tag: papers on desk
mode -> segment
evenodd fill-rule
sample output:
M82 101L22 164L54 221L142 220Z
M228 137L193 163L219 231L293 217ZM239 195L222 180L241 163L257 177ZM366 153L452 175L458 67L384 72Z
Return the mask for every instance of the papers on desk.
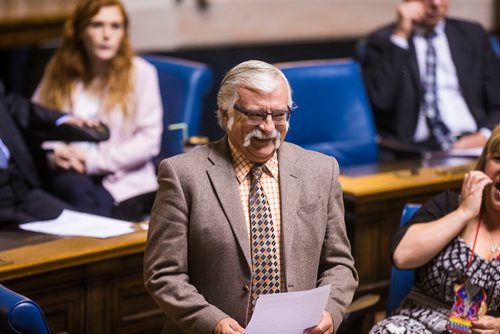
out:
M321 315L325 308L331 288L330 284L314 289L305 291L260 295L257 301L254 313L245 331L245 334L266 334L270 333L277 334L302 334L305 329L316 326L319 322Z
M131 233L135 231L134 224L129 222L95 215L68 210L64 210L59 217L53 220L39 221L37 222L25 223L18 226L22 229L42 233L54 234L64 236L81 236L101 238L111 237Z
M446 155L448 156L455 157L470 157L475 158L473 157L478 157L482 154L483 147L479 147L475 148L464 148L458 149L456 148L446 151Z

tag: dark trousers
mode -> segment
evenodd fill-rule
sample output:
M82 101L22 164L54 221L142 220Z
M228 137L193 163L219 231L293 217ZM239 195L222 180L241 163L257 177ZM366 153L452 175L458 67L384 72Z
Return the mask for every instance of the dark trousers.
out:
M132 221L140 221L148 219L153 205L155 200L156 192L149 192L131 198L124 201L120 203L114 208L113 213L113 218Z
M104 216L111 217L114 206L114 200L110 193L102 186L102 178L87 175L72 171L57 171L52 175L51 186L51 191L58 197L69 203L78 211Z
M14 224L40 220L54 219L66 208L71 208L71 206L61 200L41 189L29 184L15 164L10 163L8 170L4 169L0 170L0 222L2 226L10 223Z
M115 203L115 201L111 195L102 185L102 177L91 176L71 171L56 171L53 175L51 188L54 194L72 205L78 211L109 217L132 221L137 221L142 219L149 214L154 200L155 193L150 193L142 194L119 203Z
M4 226L4 224L15 224L41 220L55 219L57 217L62 213L63 209L71 209L71 206L65 203L59 199L40 189L33 189L25 193L25 196L12 205L0 206L0 225Z

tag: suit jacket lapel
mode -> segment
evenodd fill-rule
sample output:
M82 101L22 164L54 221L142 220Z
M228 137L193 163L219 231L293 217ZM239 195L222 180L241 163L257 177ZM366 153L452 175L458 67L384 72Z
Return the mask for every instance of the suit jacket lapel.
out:
M463 39L460 35L460 33L453 24L454 23L447 20L445 27L445 31L450 49L451 57L456 69L459 84L463 89L464 85L462 83L466 82L467 75L466 77L467 70L470 65L468 61L468 56L467 56L469 52L465 43L463 43Z
M411 54L410 61L410 74L416 88L417 96L417 100L420 101L420 97L422 93L422 88L420 74L418 67L418 65L416 53L415 46L413 42L413 35L408 39L409 43L409 46Z
M242 208L234 170L230 156L227 138L224 139L215 144L208 157L208 158L214 165L206 170L213 185L221 206L229 222L248 265L250 271L251 269L251 263L249 234L245 223L245 219ZM283 252L282 258L285 264L292 260L293 248L292 240L297 221L297 209L300 196L299 191L299 181L296 165L297 158L290 153L286 143L283 143L278 152L279 168L279 177L281 196L281 222L282 233L281 240Z
M282 257L286 269L286 264L293 260L291 257L293 253L293 243L292 243L294 231L297 223L297 211L299 199L300 198L299 189L300 180L296 165L297 159L288 149L288 144L283 143L278 151L279 169L279 177L281 196L281 228L282 232L281 237L282 248L283 252Z
M222 208L230 224L237 241L241 248L243 254L246 260L250 271L251 269L250 246L249 235L244 216L235 174L230 155L227 137L215 144L209 154L208 158L214 165L206 170L212 183Z

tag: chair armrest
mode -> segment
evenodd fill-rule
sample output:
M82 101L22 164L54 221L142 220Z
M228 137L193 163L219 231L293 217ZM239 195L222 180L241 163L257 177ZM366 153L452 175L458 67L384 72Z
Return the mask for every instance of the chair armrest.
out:
M190 136L192 137L187 138L184 143L185 146L194 146L207 144L209 142L209 138L204 136Z
M26 300L19 303L14 307L11 310L9 314L9 324L11 328L20 333L27 334L36 334L49 333L49 329L42 311L37 304L30 300Z
M12 333L35 334L41 334L50 333L49 329L42 311L40 307L35 302L28 298L15 292L0 284L0 333Z
M351 333L358 332L360 325L366 316L371 316L371 322L373 322L373 313L375 310L380 299L380 295L376 294L368 294L355 299L348 308L339 329L338 333ZM359 327L356 329L353 327Z
M346 312L347 317L353 317L357 318L360 316L364 315L368 312L372 310L379 301L380 299L380 295L370 294L355 299L347 309L347 314Z
M110 135L109 129L107 125L101 122L100 124L94 127L83 126L79 126L72 124L64 123L60 125L51 131L44 134L43 136L43 140L75 141L83 141L98 142L103 141L109 139Z
M380 295L374 294L369 294L358 298L354 300L348 308L347 313L350 315L356 314L358 312L366 312L366 310L369 310L373 308L380 300Z
M407 144L401 142L397 140L392 138L383 137L377 136L377 143L380 149L383 149L394 153L397 158L419 158L419 159L423 158L427 155L429 151L421 147L415 145Z

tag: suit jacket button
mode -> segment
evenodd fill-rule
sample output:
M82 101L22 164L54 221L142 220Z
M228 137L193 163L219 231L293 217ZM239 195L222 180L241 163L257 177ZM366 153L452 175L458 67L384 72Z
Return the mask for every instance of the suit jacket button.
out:
M250 292L250 287L248 285L244 285L242 288L244 292Z

